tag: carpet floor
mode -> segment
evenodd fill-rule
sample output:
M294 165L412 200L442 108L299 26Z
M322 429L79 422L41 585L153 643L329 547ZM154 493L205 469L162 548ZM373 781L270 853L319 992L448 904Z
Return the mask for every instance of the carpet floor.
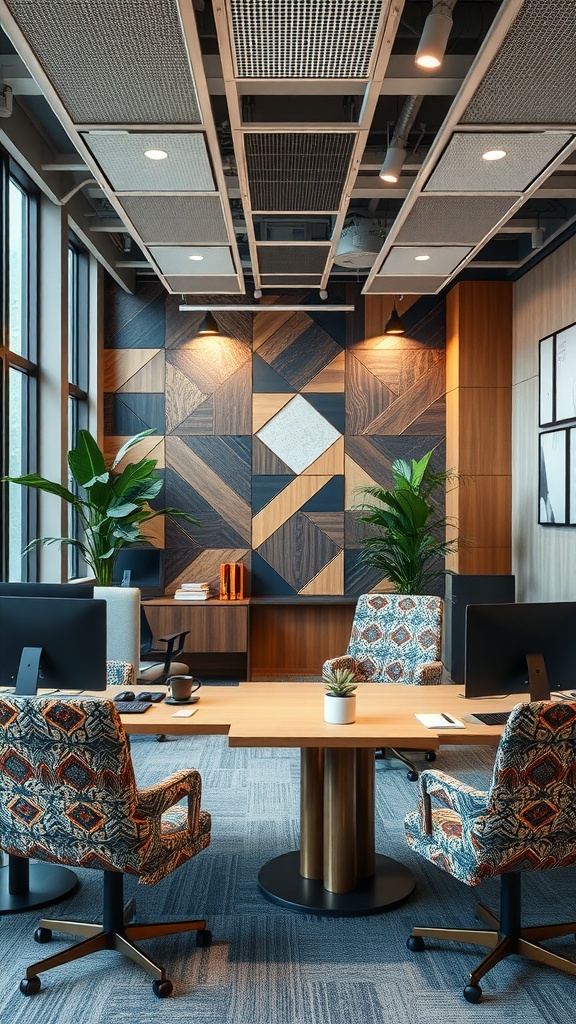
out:
M477 1007L464 1002L462 994L468 971L480 961L481 950L439 942L419 955L408 952L405 941L413 924L474 927L473 906L475 897L497 910L499 884L492 879L473 891L409 851L403 837L403 814L417 805L417 786L408 782L405 773L382 761L376 764L376 830L378 851L404 861L416 873L417 887L409 902L381 916L350 918L320 918L285 911L265 900L257 888L257 871L265 860L298 846L299 764L297 751L268 749L229 749L225 737L197 736L159 743L148 737L133 738L132 749L139 784L147 785L191 764L203 773L203 806L212 812L212 845L158 885L149 888L127 878L124 895L136 897L139 917L153 921L166 917L205 916L215 938L211 948L197 949L192 934L142 942L151 955L167 966L175 994L162 1002L154 997L150 977L114 952L101 953L42 975L42 992L26 999L17 989L27 963L66 947L71 940L57 935L50 946L38 946L32 939L39 912L0 918L1 963L0 1024L196 1024L451 1024L567 1024L572 1020L576 979L514 956L494 969L483 981L484 999ZM574 872L561 870L527 876L525 884L525 923L560 920L573 915ZM437 765L474 785L486 785L493 754L480 747L443 748ZM70 899L42 912L47 916L96 919L101 897L101 874L80 869L81 889ZM574 951L573 940L554 940L549 946L570 956Z

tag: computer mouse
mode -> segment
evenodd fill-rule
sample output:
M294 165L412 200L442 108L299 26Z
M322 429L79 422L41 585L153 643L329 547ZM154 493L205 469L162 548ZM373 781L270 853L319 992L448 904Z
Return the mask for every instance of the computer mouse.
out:
M123 691L116 695L114 699L117 702L126 702L135 700L135 692L128 690L127 691Z

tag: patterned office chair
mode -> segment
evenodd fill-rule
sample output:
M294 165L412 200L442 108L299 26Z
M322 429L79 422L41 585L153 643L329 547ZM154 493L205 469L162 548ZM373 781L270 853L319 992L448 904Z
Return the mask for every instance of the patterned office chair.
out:
M346 655L325 661L323 668L350 668L358 682L393 683L405 683L411 685L433 685L442 683L443 665L440 659L443 602L440 597L375 593L362 595L358 599ZM413 782L419 777L414 764L396 749L392 753L409 767L408 778ZM435 759L434 751L427 751L426 757L430 762Z
M463 994L470 1003L477 1003L483 995L478 981L498 962L514 953L576 975L576 964L541 947L539 940L576 932L576 922L538 927L521 928L521 871L567 866L576 863L576 703L537 702L517 705L508 719L497 753L489 792L479 791L435 769L424 772L420 778L421 808L406 817L406 837L410 846L437 866L473 887L485 878L501 874L500 920L481 904L476 904L475 914L489 926L489 930L414 927L407 946L415 952L424 949L423 936L486 946L491 950L471 973ZM445 806L432 810L431 797L437 798Z
M173 987L163 967L150 960L133 940L195 930L197 946L210 945L211 936L203 919L157 924L130 924L134 904L123 907L123 873L135 875L145 884L155 884L210 843L210 814L200 810L201 778L196 769L178 771L163 782L138 790L125 733L113 701L86 697L63 700L53 697L21 697L0 695L1 782L0 817L1 845L9 854L104 871L103 925L80 922L42 920L34 936L39 943L51 940L53 930L81 936L84 941L28 967L20 988L26 996L40 991L38 973L103 949L115 949L140 965L154 978L153 991L160 998L170 995ZM174 806L186 798L187 806Z

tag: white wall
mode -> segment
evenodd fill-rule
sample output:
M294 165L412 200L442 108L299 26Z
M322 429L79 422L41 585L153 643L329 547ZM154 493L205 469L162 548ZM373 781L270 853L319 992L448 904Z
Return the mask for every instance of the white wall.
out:
M565 244L516 283L514 287L514 326L512 416L512 571L516 574L517 600L524 601L576 600L576 527L538 526L538 340L576 321L576 236Z

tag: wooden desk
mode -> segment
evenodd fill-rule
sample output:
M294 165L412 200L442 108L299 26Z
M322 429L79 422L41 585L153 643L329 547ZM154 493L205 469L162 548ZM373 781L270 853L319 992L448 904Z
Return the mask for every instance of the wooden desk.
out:
M503 727L466 723L466 729L434 732L423 727L414 717L415 712L447 712L458 718L475 711L509 710L521 699L517 696L469 701L459 698L460 687L452 685L428 687L362 684L357 688L357 719L353 725L337 726L323 722L323 685L319 683L243 683L238 687L203 687L197 711L190 719L172 719L174 707L160 703L139 716L126 716L122 719L128 733L227 734L230 747L297 747L301 749L301 848L270 860L259 872L259 885L266 896L281 905L304 912L340 916L374 913L396 906L409 897L415 885L411 872L401 863L374 852L374 751L382 745L413 749L438 749L440 744L468 744L497 745Z

